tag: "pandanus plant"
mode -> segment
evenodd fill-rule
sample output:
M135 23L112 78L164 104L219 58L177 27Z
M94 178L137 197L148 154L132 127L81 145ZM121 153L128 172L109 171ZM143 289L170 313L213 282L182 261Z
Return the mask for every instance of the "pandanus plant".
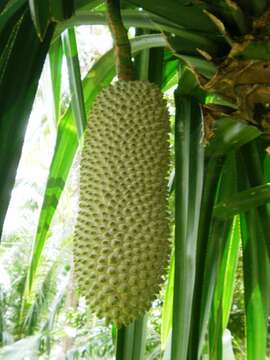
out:
M168 346L164 356L174 360L201 359L206 355L211 359L222 359L222 338L229 320L238 255L242 251L244 283L246 341L246 359L266 359L270 292L270 223L268 201L270 196L269 183L270 169L268 144L270 124L270 10L268 0L233 1L121 0L121 13L125 28L136 27L136 36L131 39L131 50L134 57L135 78L155 83L164 92L178 83L175 93L174 160L170 193L175 199L174 237L172 243L172 254L165 298L162 328L162 342ZM2 226L8 205L22 146L25 129L45 56L49 51L51 70L54 81L55 116L58 123L57 138L31 258L25 292L25 304L31 293L40 259L48 234L48 230L81 137L89 117L88 137L90 162L87 173L94 189L96 176L105 176L105 172L100 171L104 155L117 158L117 145L98 122L106 116L106 128L114 127L114 117L105 100L106 91L98 95L113 79L115 72L113 52L109 52L99 59L81 84L79 79L73 26L83 24L107 24L107 11L102 0L52 1L16 0L3 2L0 6L0 104L1 183L0 190L0 220ZM143 359L143 341L146 329L146 318L141 318L128 325L129 321L119 321L117 348L117 359ZM136 207L136 220L142 219L141 227L131 235L137 247L146 246L150 252L152 243L160 240L161 231L157 237L153 234L136 238L135 233L140 233L149 210L141 211L148 203L143 192L148 186L146 176L145 183L126 196L121 191L121 201ZM164 172L152 171L160 154L167 147L159 143L151 123L152 99L147 110L147 121L143 129L149 150L146 172L164 180ZM61 117L59 104L60 84L59 70L64 52L68 62L73 95L71 107ZM125 108L131 119L140 105L137 101L140 85L119 90L126 100ZM136 254L151 276L148 261L154 269L165 266L159 256L145 257L142 250ZM97 218L92 232L95 237L96 227L106 228L100 209L96 213L92 195L86 197ZM146 156L144 151L136 153L138 144L144 137L135 135L134 149L130 149L128 161L137 163L137 156ZM132 166L129 174L122 179L126 187L135 179L139 181L137 166ZM134 119L130 122L126 120L121 124L131 137L140 125ZM120 314L118 298L114 296L107 305L116 307L111 313ZM112 187L117 186L119 168L116 163L112 173ZM103 239L112 251L121 245L118 238L109 243ZM154 283L134 279L143 289ZM162 211L153 214L167 216L154 198L154 206ZM82 254L93 254L90 247L86 252L77 252L77 264ZM116 210L106 208L106 202L101 204L105 214ZM84 283L91 285L91 280L83 271ZM140 93L150 94L153 84ZM121 213L121 224L129 224ZM119 231L116 214L113 224ZM109 1L119 9L119 1ZM127 256L135 256L131 246ZM123 265L135 267L132 261ZM99 102L93 106L96 96ZM118 52L116 59L122 59ZM100 110L100 117L94 116Z

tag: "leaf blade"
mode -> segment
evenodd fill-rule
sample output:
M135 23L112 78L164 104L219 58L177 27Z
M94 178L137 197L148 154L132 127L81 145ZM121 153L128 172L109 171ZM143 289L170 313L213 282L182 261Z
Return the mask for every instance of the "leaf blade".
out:
M71 105L76 125L78 137L80 138L82 135L87 123L86 113L85 113L83 93L78 55L76 39L75 30L72 28L66 31L63 36L63 45L65 56L67 61L69 78L71 97Z
M182 5L172 0L168 0L165 2L162 0L157 0L154 2L150 0L128 0L128 2L133 4L150 12L160 16L176 24L184 27L191 30L198 30L203 31L216 32L216 28L215 26L203 11L202 9L196 6L188 6ZM190 22L191 17L194 21Z
M174 289L173 314L172 341L172 359L186 359L188 348L191 323L192 304L193 300L195 281L197 240L203 181L204 155L203 146L201 141L202 133L202 119L199 106L193 98L182 96L176 90L175 94L176 106L175 143L175 192L176 196L175 201L176 220L175 227L175 266Z
M28 119L32 106L42 68L52 35L53 28L50 28L43 43L40 42L36 35L34 27L27 8L24 13L17 21L18 30L14 35L15 37L7 54L8 61L1 65L0 74L0 99L1 103L0 116L0 152L1 150L0 165L2 170L5 174L0 181L0 236L1 234L5 216L10 199L12 189L15 181L16 171L21 153L24 136ZM20 79L19 83L16 79Z
M228 218L232 217L237 214L260 206L270 202L270 183L267 184L256 186L235 194L227 199L223 202L218 203L215 207L214 211L214 215L220 218Z
M55 124L58 124L61 113L61 84L62 80L61 73L63 57L63 50L61 40L59 37L57 40L53 42L49 51L50 70L51 74L52 86L53 97L54 107L54 116Z

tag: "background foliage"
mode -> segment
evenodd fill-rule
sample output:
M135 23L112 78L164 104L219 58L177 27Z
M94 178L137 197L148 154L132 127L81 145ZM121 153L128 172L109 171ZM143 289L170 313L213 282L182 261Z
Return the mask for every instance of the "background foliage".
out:
M168 99L171 115L171 174L169 184L173 243L171 260L163 290L148 314L127 328L119 330L96 319L76 290L72 262L72 234L76 213L78 186L77 172L83 131L96 95L115 78L114 51L104 46L102 55L92 42L73 28L82 24L106 24L105 4L100 0L37 1L33 0L4 0L0 6L0 167L0 233L2 237L0 252L1 279L0 284L0 359L44 358L78 359L113 358L129 360L150 359L232 359L265 360L268 355L270 250L269 183L270 171L268 134L269 103L256 105L252 120L247 122L243 111L239 111L239 104L209 85L226 61L250 61L249 66L259 61L267 75L270 58L269 49L270 26L269 5L266 0L236 1L129 0L122 2L124 24L131 28L130 37L137 78L157 83ZM97 32L96 43L110 35L106 30L87 28L86 34ZM268 96L269 84L265 76L264 90ZM256 87L247 88L252 92Z

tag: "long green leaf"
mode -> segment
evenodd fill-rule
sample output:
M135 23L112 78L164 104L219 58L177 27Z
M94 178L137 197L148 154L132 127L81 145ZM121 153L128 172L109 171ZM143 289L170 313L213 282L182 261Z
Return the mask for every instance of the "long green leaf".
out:
M52 87L54 106L54 116L55 124L59 124L58 123L61 113L61 95L62 69L63 51L61 39L59 38L51 45L49 53L50 69L51 75Z
M248 30L247 20L240 6L236 2L232 3L225 0L209 0L206 5L209 12L215 14L224 24L228 28L238 28L241 34L245 34Z
M205 245L205 249L199 248L202 253L198 253L198 257L205 257L203 269L201 268L197 270L204 273L203 278L199 277L202 281L201 294L196 294L201 298L200 305L199 332L198 336L199 340L199 354L200 356L202 351L210 316L210 312L215 286L217 281L218 273L220 272L221 260L224 252L225 246L231 226L232 221L223 221L212 218L210 225L210 230L207 243ZM234 156L228 156L223 168L222 176L218 185L218 190L216 193L216 199L226 199L231 192L235 191L236 181L235 161ZM198 345L193 343L195 349ZM210 353L212 355L211 350Z
M233 222L231 230L228 239L227 239L224 251L222 255L221 265L215 290L214 301L213 305L212 312L216 314L219 310L219 316L222 316L222 335L227 326L229 318L231 307L233 295L233 288L236 271L237 267L240 245L241 236L240 231L240 220L239 216L235 216ZM220 311L221 308L220 303L222 303L222 311Z
M163 91L167 91L168 90L174 86L177 85L178 81L178 74L179 62L180 61L172 59L174 60L169 60L167 61L166 66L163 72L163 82L162 87Z
M202 35L203 34L194 33L187 31L183 30L181 31L170 31L166 38L170 46L176 53L185 54L195 55L199 55L199 49L204 51L213 56L218 55L221 51L221 45L217 39L212 39L211 36L206 36L206 34Z
M195 69L195 71L201 74L208 79L210 79L214 76L217 71L217 69L215 65L211 62L197 57L184 55L180 54L176 55L182 60L190 67Z
M210 316L211 304L213 299L214 289L216 283L217 275L219 271L222 253L225 251L224 246L229 236L230 228L230 222L223 221L219 220L215 220L213 225L213 229L212 234L213 240L217 237L218 246L213 246L212 244L212 249L216 248L218 254L211 253L212 258L214 255L214 264L212 268L210 265L211 275L210 274L211 280L210 288L208 292L208 297L206 300L207 315L203 315L203 319L204 323L208 323ZM217 308L212 313L212 320L209 327L209 355L210 359L222 359L222 354L223 350L222 343L223 330L222 325L222 303L218 303ZM200 352L203 348L203 339L201 336L200 343ZM208 264L210 260L210 256L208 257ZM204 284L207 284L206 280ZM206 335L203 332L202 335Z
M266 207L262 206L257 209L252 209L241 216L241 226L243 246L244 275L245 295L245 302L247 334L247 360L259 359L265 359L266 355L268 321L270 297L270 267L268 251L269 245L269 231L270 227L269 218ZM239 159L241 166L241 177L239 177L239 182L240 190L244 190L251 185L259 185L263 181L262 166L262 160L258 155L256 144L252 143L243 148L242 155ZM254 174L254 170L258 173Z
M164 303L162 311L161 332L161 350L165 350L167 344L170 340L169 337L171 332L172 326L172 320L173 304L174 282L174 274L175 256L176 255L172 254L170 262L170 268L168 276L168 282L166 287Z
M268 4L267 0L250 0L250 3L249 1L248 6L251 10L255 16L259 16L262 15L263 11L266 10L267 4Z
M241 216L241 225L243 244L245 297L247 345L247 360L262 360L266 358L267 334L267 324L269 301L269 285L270 281L269 276L270 270L269 263L263 243L261 240L263 236L258 215L257 215L255 210L251 210L245 217Z
M228 324L232 303L233 298L234 282L236 274L241 241L240 226L240 220L239 216L235 216L233 222L229 240L226 244L226 247L223 256L221 266L221 270L219 276L221 276L223 280L218 279L217 284L223 286L224 288L222 296L222 307L223 321L222 323L223 331L225 330Z
M256 41L249 44L245 47L243 49L239 54L242 57L247 59L251 59L255 60L255 59L268 61L270 57L270 43L269 39L264 41Z
M161 32L171 33L175 36L177 36L176 41L172 41L171 47L176 46L176 51L183 54L198 55L197 48L215 55L218 51L220 46L215 37L212 39L208 33L199 33L195 31L186 30L179 26L171 23L165 19L143 11L131 10L123 10L122 14L123 20L126 27L134 26ZM99 12L79 11L71 18L66 21L59 23L55 33L55 37L59 36L59 34L67 28L84 24L97 25L107 25L107 18L105 12Z
M256 127L247 125L244 123L229 117L218 119L215 124L215 136L211 140L208 145L206 149L206 154L209 156L220 156L225 154L229 151L236 149L245 144L255 139L261 135L261 133Z
M36 29L38 35L40 39L44 39L46 33L49 26L52 21L60 21L65 19L69 17L73 14L74 10L74 0L56 0L58 1L50 0L28 0L30 10L32 19Z
M208 288L209 284L204 285L205 261L206 263L208 245L210 236L212 216L213 207L218 189L220 179L220 175L224 164L224 157L214 157L205 163L204 177L205 179L200 216L199 233L197 246L196 267L196 278L192 311L192 322L189 343L189 358L197 357L199 351L200 339L204 338L204 333L208 323L208 318L203 316L206 310L205 306L207 303L202 301L203 292L205 292L204 287Z
M145 80L149 79L148 78L149 68L149 53L150 55L149 49L146 49L142 51L135 57L134 65L134 69L136 74L136 79ZM136 32L135 36L139 36L148 34L151 32L148 30L144 30L136 28Z
M75 6L74 1L76 0L60 0L56 1L54 0L50 0L50 7L51 17L53 21L60 22L72 16L75 10Z
M116 359L117 360L132 360L133 353L134 335L134 323L133 323L127 327L125 327L118 329L117 334Z
M201 221L201 225L210 227L207 238L201 239L198 254L199 264L197 272L197 290L196 299L201 299L195 302L198 308L197 310L194 305L195 315L198 311L199 315L193 317L193 332L196 336L193 336L192 348L190 350L193 356L201 357L204 346L209 322L211 306L213 299L214 291L221 265L221 261L231 225L231 221L223 221L215 219L211 215L211 220L208 224ZM235 177L235 162L233 156L228 156L223 168L219 181L212 190L215 195L215 200L225 198L233 191L235 191L236 182ZM218 340L222 339L221 324L217 321L212 321L209 332L209 337L210 359L221 359L222 350L222 346L216 347L213 340L218 333ZM196 335L196 320L199 320L199 325ZM213 203L209 211L213 212ZM204 249L202 246L202 239L204 244ZM214 200L211 195L212 202ZM203 277L199 274L203 273Z
M25 131L28 119L32 106L42 68L52 35L53 28L50 28L42 44L36 35L29 12L25 10L24 14L18 19L13 28L7 41L0 44L1 48L0 63L0 101L1 105L0 114L0 163L2 174L0 181L0 235L1 235L3 223L9 202L12 188L14 184L18 162L20 158Z
M189 162L190 146L189 142L191 107L190 100L181 97L177 98L177 93L175 93L176 110L175 137L175 203L175 265L173 311L172 357L172 360L177 359L181 360L186 358L188 344L189 330L186 326L189 326L191 310L187 308L192 301L193 289L193 285L190 281L189 274L190 270L187 266L187 251L185 247L187 231L188 211L189 175ZM194 271L191 263L192 270L191 276Z
M175 144L175 155L176 159L175 174L175 191L176 195L175 200L176 221L175 226L175 271L174 290L173 313L172 346L172 359L185 360L187 356L191 321L192 306L194 289L196 268L196 257L199 217L201 202L204 162L203 157L202 132L202 120L199 106L192 98L181 96L176 89L175 95L176 105Z
M149 30L153 30L157 32L164 32L173 34L173 36L167 36L167 40L174 50L183 54L198 55L197 48L214 55L217 54L222 43L222 38L199 32L185 29L176 24L170 22L163 17L148 13L144 11L132 10L128 9L122 11L122 15L123 21L126 27L132 26L142 28ZM57 36L67 28L84 24L95 25L107 25L108 20L105 12L99 12L95 11L89 12L89 10L82 10L76 12L74 16L58 25L55 36Z
M75 4L75 6L76 10L81 8L86 7L88 11L89 10L97 6L102 3L103 3L104 0L74 0Z
M67 61L69 78L71 97L71 105L76 125L78 137L80 138L82 135L87 123L86 113L85 113L83 93L82 86L79 62L77 48L76 37L74 29L68 29L63 35L63 44L65 55Z
M51 20L50 17L50 0L45 0L41 1L37 0L28 0L32 18L33 21L38 35L41 39L43 39L45 35Z
M270 182L270 157L268 156L266 156L264 160L263 166L264 168L264 181L266 182Z
M50 224L56 209L59 199L61 195L78 146L77 134L71 106L66 112L60 121L57 136L54 154L51 163L49 176L47 182L43 203L40 215L38 227L32 251L27 282L26 296L30 294L33 281L47 237ZM84 95L86 108L89 110L94 99L98 92L111 81L114 75L113 62L113 53L111 50L95 64L84 81Z
M11 32L14 25L14 24L22 14L22 12L26 10L26 6L27 0L17 0L11 1L13 2L7 0L6 3L2 2L0 6L0 38L1 46L6 35L10 35Z
M260 138L246 145L243 148L244 158L248 175L248 179L251 187L256 187L264 184L265 176L263 172L264 159L266 156L264 144ZM270 230L270 211L268 205L260 205L257 209L260 219L263 230L265 244L268 251L268 255L270 259L270 242L269 238Z
M233 293L234 278L236 273L240 244L240 226L239 217L235 217L229 235L225 240L225 247L222 255L214 296L212 304L210 324L209 325L209 345L210 357L211 359L222 358L223 348L223 335L227 325L231 308Z
M183 26L187 29L194 30L210 32L218 32L215 26L207 15L203 11L203 9L196 6L191 5L185 6L178 3L172 0L166 0L166 3L162 0L155 0L154 2L151 0L128 0L128 2L144 9L148 11L164 18L179 26ZM192 19L192 21L189 20Z
M145 358L144 354L145 354L146 335L147 329L147 315L144 315L144 316L137 320L136 321L134 327L134 338L133 343L132 360L144 360Z
M116 358L116 360L144 360L145 345L146 339L147 315L145 315L126 327L123 327L117 330Z
M244 212L253 208L258 207L267 203L270 202L270 183L250 188L249 189L239 193L237 193L221 202L216 205L214 211L214 215L220 218L229 218L239 213Z

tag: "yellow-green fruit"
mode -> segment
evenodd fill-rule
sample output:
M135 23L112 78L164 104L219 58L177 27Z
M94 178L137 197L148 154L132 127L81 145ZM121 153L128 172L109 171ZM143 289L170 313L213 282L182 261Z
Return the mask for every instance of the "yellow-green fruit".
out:
M128 324L149 308L161 285L167 263L170 248L167 200L168 200L167 186L169 159L169 145L168 141L169 125L166 104L157 86L143 81L119 81L101 92L94 103L85 135L80 168L80 192L79 211L74 240L74 252L75 272L80 290L92 310L100 317L119 326Z

